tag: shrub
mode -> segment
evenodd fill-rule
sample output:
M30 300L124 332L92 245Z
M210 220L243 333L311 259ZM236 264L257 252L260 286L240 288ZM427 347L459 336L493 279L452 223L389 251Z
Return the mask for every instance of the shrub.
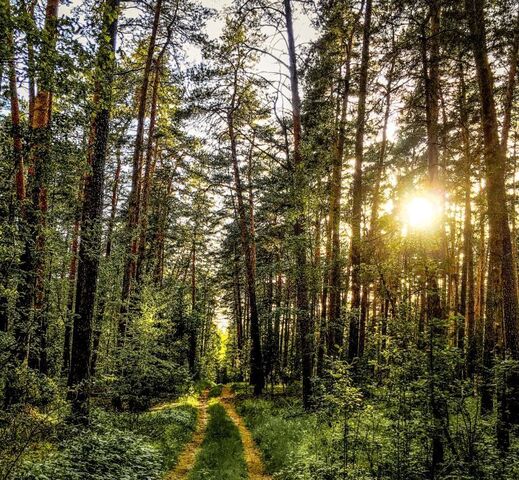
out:
M35 460L24 462L19 473L15 476L15 480L48 480L52 479L69 480L115 480L160 479L162 471L161 458L158 449L139 436L113 428L102 428L97 427L82 432L75 438L64 443L60 452L51 455L44 461Z

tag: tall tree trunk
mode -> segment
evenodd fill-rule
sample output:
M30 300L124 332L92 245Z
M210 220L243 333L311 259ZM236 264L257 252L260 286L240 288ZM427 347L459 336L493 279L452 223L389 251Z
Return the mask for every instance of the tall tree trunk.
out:
M332 159L332 168L329 213L329 226L331 238L330 251L328 288L329 302L328 314L329 334L329 355L336 358L343 345L344 329L341 312L342 270L344 264L341 260L340 239L341 200L342 188L342 173L346 135L346 124L349 99L351 75L351 61L353 50L353 43L360 11L353 24L347 40L345 56L345 70L341 94L339 128Z
M126 228L129 240L127 256L124 270L119 325L118 344L121 348L124 343L126 336L133 284L135 280L139 233L138 229L140 222L141 186L141 176L145 121L148 89L162 6L162 0L157 0L154 11L153 23L139 95L139 100L136 135L132 165L132 180L129 201L127 228Z
M504 115L501 134L501 146L505 156L507 155L508 139L512 121L512 111L514 103L514 93L517 77L517 68L519 53L519 12L516 19L515 32L511 47L509 67L504 104Z
M463 241L463 257L461 287L460 312L464 317L465 327L466 371L469 378L473 378L476 371L477 361L477 336L475 318L475 292L474 269L473 238L471 194L472 187L471 176L471 155L470 134L468 126L468 115L466 103L466 86L464 76L463 64L460 59L459 66L460 88L460 123L463 148L463 157L465 181L465 195Z
M69 372L71 352L72 332L74 313L74 305L76 281L77 269L77 258L79 243L79 233L81 217L81 210L78 205L73 228L71 246L70 251L71 255L69 267L68 280L68 287L64 337L62 373L67 376ZM80 201L82 201L82 195L80 195ZM83 183L80 188L83 189Z
M119 188L121 169L121 153L119 148L116 153L116 168L114 173L114 177L111 194L111 203L110 216L108 222L106 237L106 243L105 247L104 260L106 262L110 259L112 251L113 232L117 210L117 205L119 193ZM103 323L105 315L108 291L106 284L99 297L95 314L95 318L93 324L93 341L90 371L92 377L95 375L99 356L99 348Z
M428 328L429 388L429 401L433 420L431 439L431 459L429 473L429 478L436 479L444 461L444 442L443 433L447 414L446 405L437 394L436 379L436 365L435 352L438 339L443 340L445 333L438 323L444 318L440 290L438 283L438 276L437 265L444 260L445 252L440 245L445 246L444 231L431 235L428 239L427 251L428 255L434 262L434 266L428 266L426 274L427 290L427 297L426 304ZM442 202L443 194L439 174L439 110L440 88L439 58L440 54L440 5L438 0L434 0L429 3L429 13L428 17L429 29L424 28L422 43L423 76L426 110L427 150L428 186L434 202Z
M92 170L85 180L84 196L81 223L74 321L70 369L68 383L70 389L69 398L72 403L72 411L75 421L84 422L89 416L89 391L92 327L97 288L102 235L102 218L105 168L112 94L112 88L115 66L115 49L120 0L107 0L104 6L102 27L96 61L95 84L95 110L92 122L92 144L89 148L89 162Z
M379 242L378 238L379 232L379 212L381 200L381 183L384 175L387 146L387 132L391 109L392 89L396 58L396 55L393 55L387 75L387 82L385 88L385 106L380 149L376 165L375 184L373 188L373 197L371 211L369 230L366 237L366 263L373 264L373 258L379 258ZM361 323L366 321L368 299L369 289L369 285L374 279L373 275L368 275L364 283L361 302ZM373 302L373 319L376 315L375 302ZM363 345L364 341L361 336L360 344ZM393 40L393 50L394 48L394 38ZM377 292L375 288L374 294Z
M362 167L364 155L364 138L366 118L366 104L368 77L369 54L371 30L372 0L366 0L364 19L363 36L359 84L359 95L356 125L355 150L355 168L353 177L352 196L352 209L351 228L352 232L351 249L351 287L352 297L351 304L352 312L350 320L348 358L351 361L362 354L359 348L361 332L365 329L365 325L361 325L361 317L360 313L361 301L361 232L363 192L362 177Z
M299 92L299 82L292 16L291 0L284 0L284 11L287 33L292 109L293 137L293 160L292 164L293 176L293 202L296 216L293 227L295 249L296 275L296 310L300 339L303 392L303 403L306 409L311 406L312 386L311 380L312 372L313 338L312 324L309 314L308 296L306 236L304 205L304 199L306 179L305 168L301 150L301 102Z
M0 5L0 31L5 37L7 41L0 44L1 66L0 65L2 75L5 63L8 67L8 74L11 112L11 124L12 149L15 171L15 179L16 207L19 216L24 217L25 183L21 129L17 83L16 62L14 44L14 32L11 24L10 0L1 0ZM2 265L0 276L0 331L7 331L9 327L9 304L8 299L4 292L7 292L10 274L10 268L6 265Z
M34 114L30 123L31 135L29 182L29 197L25 218L26 228L24 249L20 261L20 269L22 273L21 291L18 296L17 307L19 315L15 326L16 350L15 355L20 362L24 362L28 357L31 322L38 326L36 342L40 343L33 350L33 365L45 370L47 365L40 365L39 358L42 337L46 334L43 304L45 260L45 224L47 209L47 192L46 187L50 150L50 129L54 72L54 63L49 59L53 57L57 35L57 19L59 0L47 0L44 31L46 37L41 49L38 70L39 90L34 102Z
M189 341L188 356L188 360L190 371L192 375L196 375L197 331L198 316L197 307L197 286L196 279L197 281L196 272L196 237L197 229L195 228L193 232L193 237L191 253L191 293L190 291L191 299L191 317L190 326L188 334Z
M261 394L265 385L258 310L256 292L256 275L254 230L251 206L247 209L244 197L244 189L241 178L238 160L237 139L234 122L237 106L239 102L238 93L238 67L235 67L233 82L233 90L230 108L227 118L227 125L231 148L231 156L236 194L238 219L240 227L241 242L245 263L250 320L251 350L251 382L254 386L255 395Z
M487 285L486 313L487 317L486 326L494 325L502 315L503 321L505 350L512 360L519 361L519 348L518 303L516 266L512 250L512 241L509 227L505 181L506 163L506 155L499 140L497 116L495 106L493 77L488 59L484 7L484 0L465 0L465 8L468 20L480 94L481 112L486 170L488 211L492 213L489 216L489 275ZM509 445L509 410L517 418L517 403L519 399L519 379L518 370L515 365L507 374L508 399L504 402L499 402L498 415L498 443L501 448L507 449ZM484 361L487 372L492 365L488 350ZM485 342L488 334L492 340L493 333L489 330L485 335Z
M154 68L154 79L152 88L151 101L150 117L148 129L148 136L145 155L144 176L142 187L142 195L140 211L140 218L138 246L138 253L136 267L136 284L139 285L142 280L146 251L149 209L149 199L152 188L152 181L156 167L158 147L158 142L156 136L160 80L163 58L171 41L173 31L172 28L175 21L178 8L179 0L177 0L175 13L167 28L167 37L157 57L153 62Z
M16 196L18 204L18 208L22 211L26 193L25 190L25 177L21 125L18 92L16 64L16 55L14 45L14 33L10 27L7 35L8 55L9 87L11 110L12 135L13 147L13 155L15 170L15 186ZM10 17L10 0L2 0L5 4L7 8L7 16Z
M149 198L152 186L152 180L155 168L156 160L156 151L154 147L156 141L155 136L158 102L158 93L160 82L160 65L161 57L154 62L155 66L154 79L152 89L150 118L148 130L148 135L145 158L144 172L144 176L142 184L142 195L139 232L138 251L135 280L137 285L141 284L146 250L146 245L148 222L148 216Z
M113 231L115 223L115 219L117 211L117 204L119 196L119 188L121 169L121 153L118 148L116 155L116 166L113 183L111 195L110 210L110 215L108 223L106 238L106 242L105 257L107 258L111 257L113 236Z

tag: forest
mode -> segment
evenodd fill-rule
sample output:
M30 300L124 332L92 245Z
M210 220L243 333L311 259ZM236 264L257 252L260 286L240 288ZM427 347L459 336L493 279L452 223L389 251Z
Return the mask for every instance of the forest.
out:
M0 0L0 480L519 480L519 3L515 0Z

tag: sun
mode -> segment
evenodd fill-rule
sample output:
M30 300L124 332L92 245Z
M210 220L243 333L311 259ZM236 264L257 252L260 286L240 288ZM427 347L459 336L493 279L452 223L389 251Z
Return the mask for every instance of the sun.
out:
M434 226L438 219L440 212L440 207L439 200L431 196L421 195L416 195L408 199L404 206L404 218L406 223L410 228L418 230L425 230Z

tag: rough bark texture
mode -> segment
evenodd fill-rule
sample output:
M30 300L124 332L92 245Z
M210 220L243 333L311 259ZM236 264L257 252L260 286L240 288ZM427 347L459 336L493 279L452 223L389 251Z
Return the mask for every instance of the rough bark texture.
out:
M509 226L505 183L506 157L499 140L497 116L495 106L493 77L488 58L483 0L465 0L465 6L469 24L473 54L475 62L480 94L481 112L481 122L484 144L484 156L486 167L486 185L489 216L489 269L487 287L484 364L487 384L491 383L491 372L495 342L495 324L499 325L501 317L504 334L504 348L512 360L519 360L519 331L517 318L518 307L516 267L513 256L511 235ZM499 402L498 415L498 442L502 448L507 448L509 441L509 410L517 412L519 381L516 367L507 374L508 401ZM492 403L488 397L485 402ZM486 388L485 395L490 396L488 392Z
M92 329L101 249L102 227L102 205L104 185L104 173L108 138L112 87L115 64L115 46L117 31L117 20L119 12L119 0L108 0L104 7L103 18L103 26L98 47L96 71L96 89L95 96L97 103L92 124L93 135L92 144L89 149L89 162L91 166L91 174L86 176L81 224L77 279L74 323L73 327L72 350L68 384L70 388L69 398L72 402L72 413L76 420L83 421L88 415L88 410Z
M144 131L148 89L160 18L162 7L162 0L158 0L155 6L153 23L139 95L139 100L136 135L132 165L132 178L127 225L127 230L129 241L126 263L124 271L121 302L121 307L119 319L119 328L118 345L123 346L126 335L133 284L135 280L138 248L138 229L140 222L141 188L141 180L142 160L144 141Z

